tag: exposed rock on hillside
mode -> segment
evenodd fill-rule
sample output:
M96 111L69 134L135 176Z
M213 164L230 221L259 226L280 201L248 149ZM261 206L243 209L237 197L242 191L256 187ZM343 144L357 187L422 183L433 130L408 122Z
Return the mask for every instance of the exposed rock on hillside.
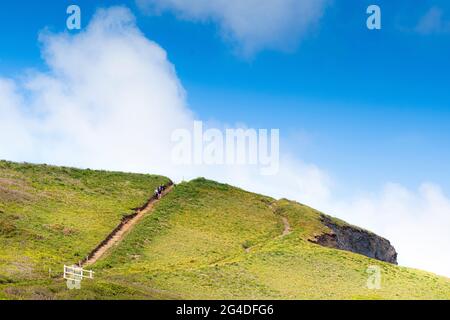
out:
M368 257L394 264L397 264L397 253L395 249L388 240L370 232L349 225L336 223L330 218L324 215L321 220L323 224L327 226L333 232L317 236L313 242L327 247L349 251L367 256Z

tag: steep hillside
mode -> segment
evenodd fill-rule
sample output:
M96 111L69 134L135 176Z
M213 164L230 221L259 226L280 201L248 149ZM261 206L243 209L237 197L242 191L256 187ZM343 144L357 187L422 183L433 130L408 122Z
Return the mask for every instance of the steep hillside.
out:
M29 276L19 273L14 276L6 271L19 269L17 262L36 256L28 253L33 250L55 262L55 268L67 261L82 256L96 245L116 224L122 211L143 203L155 183L167 182L166 178L43 167L27 167L3 162L0 178L28 182L27 186L3 182L0 196L9 200L0 209L6 221L15 225L16 231L1 236L0 242L14 246L13 258L2 249L0 264L0 298L101 299L105 298L140 299L233 299L237 298L312 299L450 299L450 280L425 272L401 267L337 248L355 251L395 263L396 253L387 241L371 233L325 215L301 204L285 200L276 200L229 186L202 179L180 184L131 230L124 239L91 267L96 273L96 279L83 281L81 290L68 291L61 277L46 278ZM101 188L108 195L98 192L75 205L70 201L60 201L74 193L80 180L79 175L95 176L95 188ZM71 237L77 244L73 245L63 236L50 238L40 219L51 220L59 216L58 225L70 227L89 239L89 244L80 236ZM381 273L381 290L367 289L368 270L372 266L379 266ZM21 202L10 195L15 192L26 193L40 197L46 195L45 202ZM29 207L41 209L33 214L34 224L26 228L18 223L24 219L10 219L12 214L28 217ZM42 233L49 238L37 240L32 237L22 249L22 238L28 235L25 231ZM89 232L82 229L84 219L75 214L82 207L90 222L85 225ZM46 194L40 184L51 177L53 189ZM75 180L68 181L66 170L77 172ZM102 205L108 213L101 218L98 213ZM55 251L65 253L65 259L56 258ZM64 180L64 187L53 186L60 179ZM63 244L53 248L52 242ZM332 249L313 242L329 245ZM50 206L54 202L61 204Z
M63 264L72 264L81 260L118 224L122 217L131 214L134 208L142 205L152 193L156 186L169 181L166 177L62 168L41 165L19 164L1 161L0 166L0 283L18 283L28 280L36 281L60 275Z

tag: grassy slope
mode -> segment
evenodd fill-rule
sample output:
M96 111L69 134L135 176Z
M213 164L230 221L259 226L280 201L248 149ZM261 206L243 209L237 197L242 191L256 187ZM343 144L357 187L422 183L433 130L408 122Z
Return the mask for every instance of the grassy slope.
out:
M39 282L24 282L0 285L0 297L11 298L49 297L62 299L135 298L163 299L172 298L212 299L219 298L334 299L394 299L403 298L450 299L450 281L425 272L394 266L351 253L322 247L309 243L308 239L327 230L320 222L318 212L305 206L285 200L279 201L202 179L180 185L157 205L154 212L143 220L118 247L92 267L97 272L95 281L84 281L82 290L68 291L61 279L43 279ZM89 226L92 238L99 236L96 228L112 226L110 216L119 218L121 210L140 204L139 190L147 190L140 184L151 183L148 177L101 173L97 173L96 189L100 184L116 194L110 197L96 195L86 199L86 216L95 207L102 205L111 209L108 218ZM382 290L366 290L366 270L369 265L379 265L382 269ZM78 223L85 220L71 214L72 210L81 206L75 206L70 209L66 207L60 215L69 215L74 220L70 228L79 228ZM293 230L291 234L281 237L284 227L282 221L283 216L288 218ZM49 249L43 241L33 244L38 251L51 256ZM0 271L10 267L11 260L4 260L5 250L1 250ZM52 207L44 207L38 216L55 216ZM42 229L41 221L36 219L35 227L31 228L30 233ZM1 171L24 175L23 171L16 168ZM50 176L59 176L62 169L52 168ZM10 238L10 244L16 245L21 236ZM134 181L132 191L123 181ZM65 187L73 192L73 183L66 182ZM73 258L73 249L66 249L68 258ZM79 243L83 247L93 247L92 243ZM25 251L16 251L16 256L21 257ZM77 171L79 175L93 173ZM61 237L55 241L67 241ZM128 200L118 201L121 196ZM18 190L26 190L22 185Z
M295 299L450 299L450 280L424 272L395 266L352 253L320 247L306 240L327 230L319 221L319 213L311 208L285 200L277 201L214 182L199 179L192 182L179 185L176 190L161 202L152 216L148 216L115 251L95 266L105 283L112 283L130 292L136 290L139 296L148 298L231 299L235 298L250 299L256 298ZM382 267L382 289L373 291L366 288L367 268L370 264ZM285 237L281 237L283 229L282 216L289 218L293 232ZM92 295L95 285L89 284L85 291ZM78 291L78 297L84 296Z
M73 264L87 255L119 222L123 216L132 213L132 208L142 205L150 196L157 185L167 182L167 178L144 175L96 171L12 163L0 161L0 288L9 288L8 292L14 292L14 287L23 284L37 283L49 278L49 268L52 270L50 276L59 277L63 264Z

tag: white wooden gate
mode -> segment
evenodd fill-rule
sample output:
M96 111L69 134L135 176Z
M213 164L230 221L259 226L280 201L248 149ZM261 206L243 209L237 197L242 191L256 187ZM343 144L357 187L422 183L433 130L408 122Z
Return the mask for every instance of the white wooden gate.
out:
M67 281L67 285L69 289L80 289L81 287L81 281L84 279L94 279L94 272L90 270L85 270L81 267L75 265L73 266L68 266L64 265L64 277Z

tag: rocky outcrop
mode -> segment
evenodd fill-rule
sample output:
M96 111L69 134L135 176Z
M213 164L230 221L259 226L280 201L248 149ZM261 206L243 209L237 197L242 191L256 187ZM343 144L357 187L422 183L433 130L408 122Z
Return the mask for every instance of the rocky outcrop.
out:
M372 233L349 225L337 223L328 217L324 215L321 220L323 224L327 226L332 232L317 236L313 242L327 247L349 251L367 256L368 257L394 264L397 264L397 253L395 249L388 240Z

